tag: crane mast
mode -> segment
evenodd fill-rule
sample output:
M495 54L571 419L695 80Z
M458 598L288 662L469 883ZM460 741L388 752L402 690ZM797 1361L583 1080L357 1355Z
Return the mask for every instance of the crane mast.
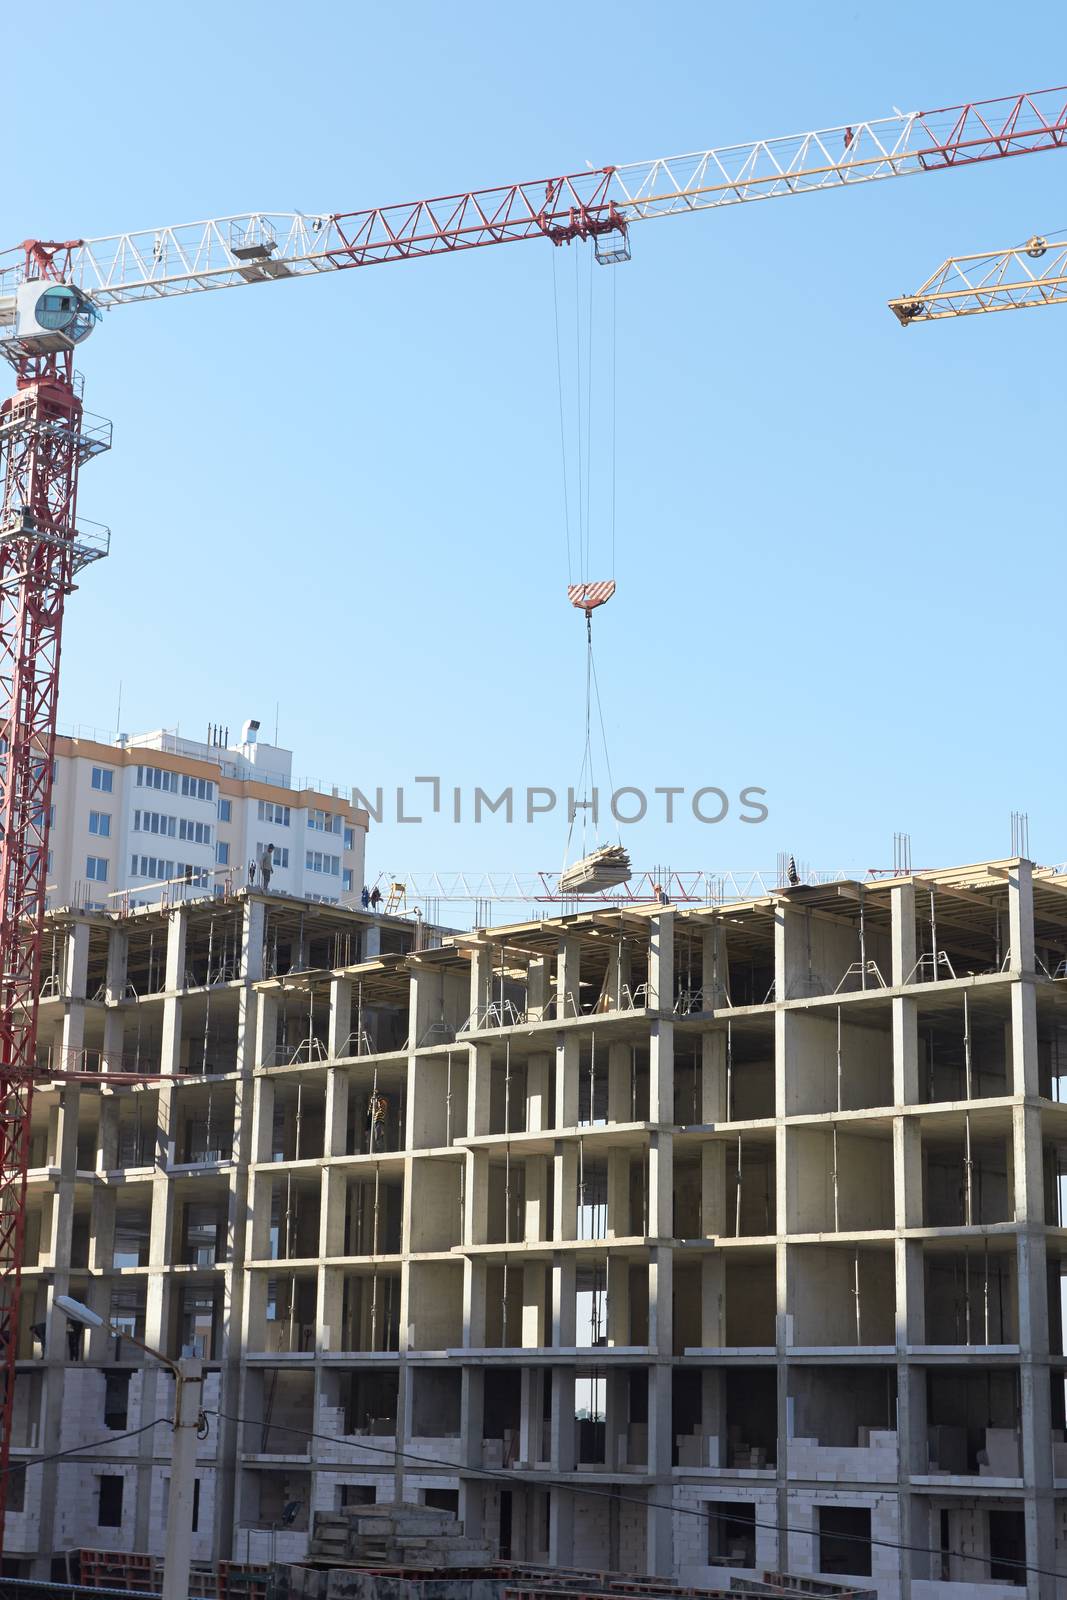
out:
M589 240L605 265L629 259L629 231L634 222L965 166L1020 154L1063 148L1067 140L1067 89L1058 88L771 139L348 213L251 213L88 240L28 241L17 249L15 266L0 273L0 349L16 370L16 393L0 407L0 446L5 454L0 539L0 1032L0 1547L3 1537L19 1327L19 1301L62 629L65 601L81 568L107 553L107 532L76 521L79 467L110 445L110 424L85 415L73 356L104 308L538 238L558 246Z
M79 569L106 552L106 535L88 534L76 524L80 465L110 445L109 424L86 424L73 365L75 345L90 329L96 313L60 281L69 264L69 247L36 244L27 248L23 306L34 305L32 332L27 318L22 339L0 341L16 372L16 393L0 406L0 436L5 462L0 521L0 744L3 765L0 792L0 1316L0 1495L7 1483L15 1369L19 1338L19 1300L38 1012L40 952L47 871L63 609Z

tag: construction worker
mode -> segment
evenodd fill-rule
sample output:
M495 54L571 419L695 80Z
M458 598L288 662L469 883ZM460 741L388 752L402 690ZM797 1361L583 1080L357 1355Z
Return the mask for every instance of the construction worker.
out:
M370 900L370 891L365 883L361 892L361 906L365 911L369 908Z
M249 887L253 887L255 883L256 867L256 863L254 858L250 858L248 864L248 883Z
M369 897L371 907L374 912L377 912L382 898L381 892L376 884Z
M387 1097L375 1090L369 1097L367 1111L368 1146L370 1153L377 1153L385 1150L386 1140L386 1123L389 1105Z
M271 877L273 872L273 856L274 848L273 844L269 842L260 860L260 877L263 890L268 892Z

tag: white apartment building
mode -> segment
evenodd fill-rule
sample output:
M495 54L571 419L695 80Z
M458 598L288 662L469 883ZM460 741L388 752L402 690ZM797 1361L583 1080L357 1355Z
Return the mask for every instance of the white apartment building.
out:
M84 737L57 737L47 904L108 911L158 902L165 892L169 899L214 890L220 895L248 882L249 862L256 862L256 886L266 846L274 845L271 890L330 904L357 904L363 884L367 813L353 806L351 796L334 787L328 793L292 782L292 751L258 741L258 722L247 721L236 744L227 744L220 730L201 742L164 730L118 737L111 743Z

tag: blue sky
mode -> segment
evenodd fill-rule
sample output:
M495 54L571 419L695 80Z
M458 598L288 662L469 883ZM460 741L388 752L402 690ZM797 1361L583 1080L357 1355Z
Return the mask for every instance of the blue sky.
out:
M1030 812L1032 854L1050 862L1067 856L1061 821L1064 741L1056 724L1062 637L1062 350L1067 314L1053 310L899 330L884 301L919 284L945 256L1067 229L1065 153L635 227L631 263L594 272L597 317L616 293L616 599L597 617L598 669L616 783L767 789L770 819L760 826L648 820L622 832L637 865L770 867L781 848L818 867L887 865L895 830L910 831L917 866L1008 853L1011 809ZM114 419L115 450L83 474L82 513L112 527L112 558L88 574L68 607L61 720L113 727L120 679L125 729L261 719L295 749L299 771L367 789L433 772L466 790L574 782L582 747L583 620L567 605L551 258L573 297L574 254L537 243L113 312L84 351L87 406ZM253 209L341 210L791 132L1067 82L1063 5L1031 5L1023 27L1004 28L1002 7L978 2L961 18L925 5L496 5L187 5L178 11L60 1L44 26L24 7L8 19L7 126L21 131L3 186L8 238L89 236ZM567 832L559 814L538 824L383 826L370 842L371 869L557 867ZM593 567L606 563L610 489L604 470L593 474ZM595 439L606 435L608 368L595 361Z

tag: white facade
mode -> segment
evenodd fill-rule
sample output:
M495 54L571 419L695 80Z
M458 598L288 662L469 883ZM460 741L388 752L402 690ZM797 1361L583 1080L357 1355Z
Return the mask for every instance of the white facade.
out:
M188 740L162 729L136 736L121 735L113 744L81 738L57 738L47 904L117 911L123 903L152 904L164 898L215 891L221 894L248 882L249 861L256 862L256 884L260 883L262 857L268 845L275 846L271 890L334 904L357 904L363 884L367 815L336 787L327 794L308 787L293 787L291 751L258 742L247 724L242 742L232 745Z

